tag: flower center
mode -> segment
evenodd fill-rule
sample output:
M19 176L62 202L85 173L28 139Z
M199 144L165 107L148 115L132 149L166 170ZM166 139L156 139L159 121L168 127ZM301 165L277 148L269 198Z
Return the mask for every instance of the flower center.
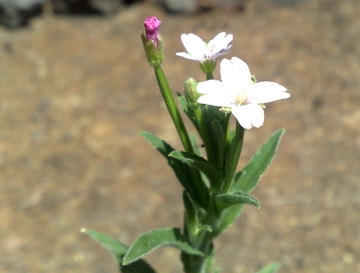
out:
M236 106L238 106L245 105L247 100L247 97L243 89L242 91L236 94L235 98L235 102Z

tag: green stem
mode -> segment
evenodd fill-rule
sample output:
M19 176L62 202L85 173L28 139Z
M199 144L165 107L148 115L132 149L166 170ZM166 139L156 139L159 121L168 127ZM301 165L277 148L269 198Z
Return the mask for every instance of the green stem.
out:
M199 124L200 131L200 135L204 145L205 150L206 150L207 159L212 165L214 162L214 155L213 148L211 144L210 136L207 128L206 121L206 115L207 111L206 110L206 106L200 106L194 111Z
M236 123L236 131L230 147L229 156L227 157L226 168L226 172L225 176L221 190L221 193L227 193L230 187L234 175L236 171L240 156L242 148L245 129L237 122Z
M165 75L161 67L162 66L154 66L155 75L162 95L168 110L176 128L184 148L186 152L194 153L194 151L191 142L175 101ZM208 204L209 199L208 190L206 186L202 180L200 173L196 170L192 169L193 186L197 196L198 196L199 205L204 208L206 208Z
M211 73L207 73L206 76L206 80L212 80L213 78L213 74Z
M160 65L153 68L154 69L157 81L162 95L168 110L177 130L178 133L185 150L185 151L189 152L193 152L193 148L186 129L181 116L178 109L173 96L165 75Z

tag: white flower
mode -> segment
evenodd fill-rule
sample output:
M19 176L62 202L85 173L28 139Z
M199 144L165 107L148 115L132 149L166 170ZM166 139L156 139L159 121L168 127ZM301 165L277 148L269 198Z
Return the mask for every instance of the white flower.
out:
M260 104L266 103L282 99L290 98L290 94L286 92L286 88L274 82L261 82L253 84L251 78L251 74L249 68L245 62L238 58L234 57L231 60L223 59L220 64L221 81L213 80L209 80L198 84L197 90L200 94L204 94L198 99L198 103L228 108L231 108L231 111L243 128L249 129L253 126L258 128L263 125L264 119L264 112L263 108Z
M176 53L176 55L184 58L201 62L201 63L207 60L216 60L220 56L226 53L231 49L232 45L229 45L233 38L232 34L225 35L227 34L225 32L221 32L212 39L208 44L204 42L201 38L196 35L191 33L189 34L182 34L181 39L185 48L189 52L180 52Z

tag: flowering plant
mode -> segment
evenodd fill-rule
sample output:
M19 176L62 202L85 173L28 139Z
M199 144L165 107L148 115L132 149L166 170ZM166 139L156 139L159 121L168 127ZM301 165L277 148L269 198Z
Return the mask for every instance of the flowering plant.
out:
M232 35L222 32L207 44L198 36L191 34L181 36L184 46L189 51L176 54L187 59L199 61L207 80L200 83L191 78L187 79L184 86L184 95L178 94L179 104L197 131L200 140L192 133L188 133L161 66L164 57L163 50L163 42L159 30L161 22L155 17L150 17L144 22L145 32L141 37L148 62L153 68L163 98L183 145L184 151L176 150L163 140L148 132L140 133L152 146L166 158L183 188L183 200L185 213L183 230L176 228L160 228L149 231L142 235L128 248L114 238L98 232L84 229L83 232L111 250L117 261L121 272L133 272L154 273L155 271L142 257L159 247L172 246L181 250L181 259L186 273L200 273L219 272L219 269L212 270L215 257L214 248L214 239L232 225L240 214L245 204L261 207L258 199L250 194L257 184L274 157L284 129L277 130L252 158L242 170L236 171L242 149L245 130L264 125L264 103L270 102L290 97L285 87L273 82L256 82L246 63L237 57L222 60L220 64L221 80L214 80L212 74L216 65L217 58L229 51L231 47ZM258 272L265 273L276 272L280 265L274 262ZM231 129L230 112L236 117L236 129ZM204 156L200 147L204 148Z

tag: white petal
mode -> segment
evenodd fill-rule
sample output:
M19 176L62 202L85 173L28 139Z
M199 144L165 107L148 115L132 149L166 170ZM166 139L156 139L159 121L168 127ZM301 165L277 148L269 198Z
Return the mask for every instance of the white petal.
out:
M226 34L225 32L222 32L218 34L208 43L211 44L209 43L214 42L216 44L220 42L225 38Z
M205 94L211 92L219 92L222 90L224 90L224 85L222 82L215 80L207 80L209 81L200 82L197 87L197 92L201 94Z
M241 59L234 57L231 60L231 61L227 59L223 59L220 64L220 68L221 78L222 82L224 82L235 87L236 87L237 90L245 89L243 88L251 83L251 74L249 69L245 62L244 63Z
M217 53L219 53L223 54L227 52L231 49L231 45L230 47L229 44L232 40L234 35L230 34L225 37L225 32L223 36L221 36L221 39L217 39L215 42L213 50L213 55ZM216 39L215 37L214 41Z
M216 106L221 107L231 107L234 105L234 101L233 97L226 93L218 92L213 92L201 96L197 101L198 103Z
M233 35L232 34L228 34L225 38L223 42L226 46L226 48L229 44L233 39Z
M180 52L176 53L176 55L190 60L198 61L202 62L203 60L203 59L192 55L186 52Z
M248 104L250 105L236 106L232 108L232 113L236 118L242 127L246 129L250 129L253 126L258 128L262 126L264 121L264 112L262 108L258 105L254 104Z
M236 71L234 71L232 62L231 61L227 59L223 59L220 63L220 67L221 81L223 82L231 85L232 84L237 84L235 83L234 83L234 79L236 79L237 75L236 76Z
M194 34L191 33L187 35L182 33L181 38L182 41L184 46L189 53L195 57L202 58L204 55L206 48L206 46L204 42L201 38Z
M246 89L246 93L247 91L249 95L248 99L248 103L252 103L256 104L261 103L266 103L282 99L285 99L290 97L290 93L284 92L287 90L285 87L274 82L260 82L249 86Z
M250 70L248 66L244 61L239 58L235 57L234 56L231 60L231 61L233 64L234 70L236 71L238 80L241 84L241 89L250 84L251 84L251 74Z
M210 59L215 60L220 56L226 54L232 47L232 45L229 45L229 46L224 49L223 49L216 53L210 56Z
M212 58L214 54L218 53L222 48L221 49L222 42L225 37L226 33L224 32L222 32L218 34L213 38L215 39L210 40L207 46L207 50L206 55L211 58Z

